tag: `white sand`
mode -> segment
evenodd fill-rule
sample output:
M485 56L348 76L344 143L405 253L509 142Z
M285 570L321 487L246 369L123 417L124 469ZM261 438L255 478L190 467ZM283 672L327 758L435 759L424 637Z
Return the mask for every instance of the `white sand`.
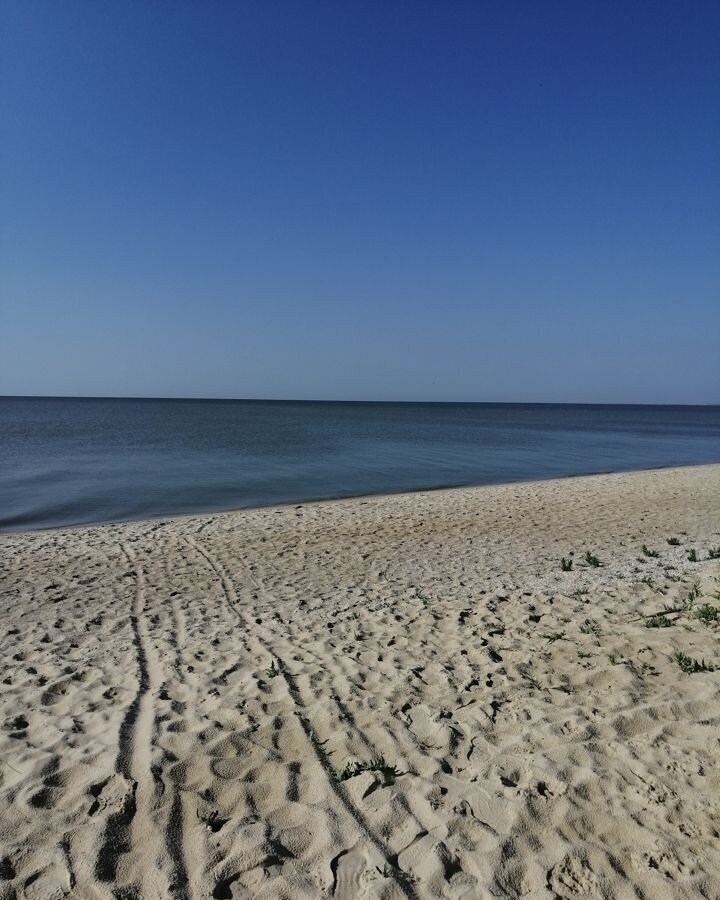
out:
M695 618L702 603L720 607L720 561L708 560L708 549L720 545L720 465L345 501L162 521L2 536L0 635L0 898L346 898L720 898L720 672L682 674L675 652L720 663L719 625ZM640 614L683 605L696 583L701 593L692 609L671 614L672 627L647 629ZM387 766L338 781L335 770L382 755ZM601 557L600 569L579 563L586 549ZM575 551L573 572L561 573L560 558ZM643 542L660 557L643 556Z

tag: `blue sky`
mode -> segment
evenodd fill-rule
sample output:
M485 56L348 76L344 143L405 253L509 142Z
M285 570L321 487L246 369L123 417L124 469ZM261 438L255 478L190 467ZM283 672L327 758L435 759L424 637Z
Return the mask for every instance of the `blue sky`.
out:
M31 394L606 402L720 402L720 4L716 2L465 2L458 0L290 2L95 2L2 0L0 51L0 203L0 394Z

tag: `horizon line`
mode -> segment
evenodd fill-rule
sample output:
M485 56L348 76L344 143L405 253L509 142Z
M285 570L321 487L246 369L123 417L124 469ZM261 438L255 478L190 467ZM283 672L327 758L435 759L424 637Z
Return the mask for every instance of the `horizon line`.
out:
M666 403L635 401L618 402L606 401L546 401L518 400L506 401L496 400L418 400L396 399L385 400L371 399L278 398L274 397L214 397L210 396L194 397L184 396L88 395L0 394L0 400L94 400L190 402L263 403L315 403L396 405L401 404L434 405L535 406L611 406L632 407L637 406L650 407L720 407L720 402L695 403L685 402L672 402Z

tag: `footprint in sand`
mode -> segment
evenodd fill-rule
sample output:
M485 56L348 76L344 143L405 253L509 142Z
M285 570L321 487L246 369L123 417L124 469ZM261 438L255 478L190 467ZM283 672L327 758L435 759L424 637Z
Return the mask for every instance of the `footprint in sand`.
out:
M25 883L23 893L24 900L62 900L72 889L73 885L71 876L64 863L57 861L29 878Z
M570 900L578 895L589 896L597 896L599 892L599 884L587 858L579 854L569 854L548 872L547 879L547 885L554 893L556 897Z
M120 774L115 774L104 781L89 787L89 793L93 799L88 812L89 817L99 812L107 811L114 812L120 809L125 805L128 795L132 793L134 786Z
M364 853L360 847L356 846L338 855L331 865L335 875L335 884L333 896L342 900L351 900L364 895L363 877L367 869L367 860Z

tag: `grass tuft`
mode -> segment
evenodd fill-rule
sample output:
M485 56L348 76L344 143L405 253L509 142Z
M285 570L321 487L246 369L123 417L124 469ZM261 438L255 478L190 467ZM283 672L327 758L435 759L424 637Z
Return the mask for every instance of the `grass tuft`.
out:
M709 624L717 620L720 613L719 609L709 604L705 604L696 610L695 615L697 619L705 624Z
M687 597L683 602L683 610L688 611L692 610L696 600L700 597L701 591L698 583L694 582L687 596Z
M555 632L543 635L543 636L548 643L553 643L557 641L565 638L565 631L561 632Z
M698 660L690 657L683 653L678 651L675 655L676 661L683 672L690 674L702 672L715 672L715 666L702 660Z
M671 620L667 619L665 615L661 614L659 614L645 618L644 623L646 628L661 628L670 627L674 624Z
M600 629L598 624L589 619L587 619L584 623L579 626L581 633L590 635L590 634L597 638L601 637L600 636Z
M411 873L407 873L386 862L381 869L377 869L383 878L390 879L394 879L402 883L410 884L414 884L418 883L419 879Z
M381 773L386 783L398 776L399 772L394 765L389 765L385 760L384 756L381 755L364 761L357 761L347 764L341 769L335 770L335 777L337 781L342 782L347 780L367 771L376 771Z
M221 830L224 825L229 821L229 819L220 817L219 812L216 808L208 813L201 812L200 809L196 809L196 814L199 821L207 828L214 833L216 833Z
M277 677L285 672L286 670L285 664L279 660L272 662L270 667L266 671L266 676L269 678L273 678Z
M543 686L530 669L526 668L520 670L520 674L522 678L526 681L530 688L539 690L543 690Z

